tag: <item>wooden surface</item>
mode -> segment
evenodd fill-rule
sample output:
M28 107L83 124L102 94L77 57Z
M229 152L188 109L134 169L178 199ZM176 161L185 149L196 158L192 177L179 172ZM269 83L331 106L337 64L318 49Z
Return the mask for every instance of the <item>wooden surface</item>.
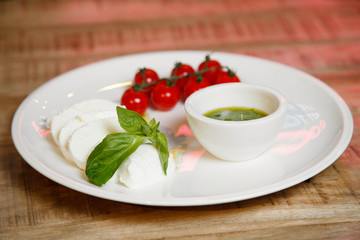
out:
M103 0L25 1L0 0L0 225L0 239L344 239L351 240L360 239L360 2L355 0L247 0L239 1L199 0L109 1ZM353 137L348 148L337 161L325 170L308 181L282 191L255 199L219 205L199 207L166 208L134 205L100 199L77 192L62 186L46 178L30 167L17 152L12 142L10 128L12 117L18 106L30 92L50 79L66 71L88 63L111 57L140 52L162 50L166 49L200 49L225 51L256 56L284 63L316 76L336 90L344 99L352 111L355 126Z

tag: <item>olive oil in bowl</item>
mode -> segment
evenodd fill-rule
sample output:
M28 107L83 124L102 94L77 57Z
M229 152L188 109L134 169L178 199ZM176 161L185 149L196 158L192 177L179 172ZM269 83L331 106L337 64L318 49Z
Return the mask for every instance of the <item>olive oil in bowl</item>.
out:
M261 118L269 115L264 112L253 108L235 107L227 107L225 108L221 108L210 111L204 114L204 116L214 119L226 121L246 121Z
M256 158L270 148L281 130L286 116L286 99L278 92L271 88L254 84L238 83L227 83L225 84L220 84L201 89L190 95L185 102L185 110L187 119L190 127L194 135L201 145L210 153L218 158L229 161L244 161ZM231 110L229 114L219 114L215 111L224 110ZM204 113L216 115L215 119L205 116ZM240 107L248 107L248 109L244 109ZM258 110L263 111L260 115ZM255 119L245 121L245 119ZM225 120L216 120L220 118ZM245 110L245 114L241 111Z

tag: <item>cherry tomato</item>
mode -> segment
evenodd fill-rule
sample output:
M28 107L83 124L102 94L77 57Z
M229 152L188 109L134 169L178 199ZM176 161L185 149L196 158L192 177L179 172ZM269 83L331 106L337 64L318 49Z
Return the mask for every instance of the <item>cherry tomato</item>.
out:
M188 64L176 63L175 68L172 69L171 76L186 76L195 72L193 68L189 65ZM181 92L183 88L187 81L191 78L196 78L196 76L188 76L190 77L185 77L177 80L176 84L179 88Z
M218 68L216 69L210 70L206 72L203 73L203 77L209 80L211 85L215 81L217 76L221 70L221 65L218 61L214 60L211 60L209 56L206 56L206 60L199 65L198 69L199 71L203 70L207 68L207 69L214 68Z
M129 110L135 111L141 115L143 115L148 107L149 105L149 98L147 94L145 92L141 91L136 91L132 88L130 88L126 90L122 96L121 101L121 105L123 105Z
M184 87L183 92L183 99L184 101L193 93L203 88L207 87L211 85L209 80L207 78L203 77L201 80L201 81L196 79L192 79L187 82Z
M230 82L240 82L240 80L236 75L234 72L230 71L224 72L226 71L223 71L219 73L216 79L213 84L232 83Z
M153 70L148 68L142 68L135 74L134 81L135 84L140 84L138 85L146 84L150 84L159 80L158 74ZM154 88L155 84L144 88L145 92L147 92L147 94L150 94L150 91Z
M181 92L178 87L179 86L173 85L175 86L168 86L165 80L157 83L153 89L150 96L152 102L156 109L163 111L166 111L171 109L176 105L179 100L181 96Z

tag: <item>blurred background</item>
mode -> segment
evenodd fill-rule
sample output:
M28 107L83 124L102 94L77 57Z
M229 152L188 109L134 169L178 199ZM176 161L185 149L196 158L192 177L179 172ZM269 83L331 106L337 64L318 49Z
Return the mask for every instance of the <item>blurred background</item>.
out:
M202 49L214 51L226 51L256 56L284 63L308 72L336 87L336 80L349 81L359 80L360 72L360 2L355 0L150 0L56 0L52 1L42 0L2 0L0 4L0 71L1 85L6 87L7 94L20 91L25 95L39 85L57 75L84 64L108 58L132 53L174 49ZM11 85L12 80L24 81L24 85L19 89Z

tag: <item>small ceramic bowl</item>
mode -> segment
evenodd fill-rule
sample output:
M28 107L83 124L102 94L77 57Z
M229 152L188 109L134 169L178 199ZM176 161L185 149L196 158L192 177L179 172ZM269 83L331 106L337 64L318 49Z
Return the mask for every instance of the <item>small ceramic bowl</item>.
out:
M286 111L286 100L280 93L268 87L257 85L241 83L226 83L212 86L199 90L188 97L185 103L185 109L188 122L191 129L194 135L203 147L209 152L218 158L230 161L242 161L252 159L264 152L270 147L280 131L285 119ZM226 121L214 119L204 116L205 113L217 109L227 107L237 107L254 108L262 111L268 114L267 116L253 120L241 121Z

